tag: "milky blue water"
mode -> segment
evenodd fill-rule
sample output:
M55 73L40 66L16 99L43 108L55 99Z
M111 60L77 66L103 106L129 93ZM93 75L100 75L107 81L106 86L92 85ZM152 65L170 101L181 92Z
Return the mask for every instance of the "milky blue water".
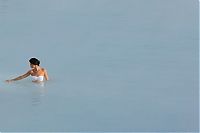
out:
M198 0L0 0L0 100L0 132L13 131L50 131L54 132L63 131L118 131L143 132L186 131L197 132L199 124L198 105L198 7ZM3 82L4 80L17 76L24 73L30 69L28 61L30 57L38 57L41 61L41 66L47 68L51 80L43 84L36 84L32 83L30 78L9 84Z

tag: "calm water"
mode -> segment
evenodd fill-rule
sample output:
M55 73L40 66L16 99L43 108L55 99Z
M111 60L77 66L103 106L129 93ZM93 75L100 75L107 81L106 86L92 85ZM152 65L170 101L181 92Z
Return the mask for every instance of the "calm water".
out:
M198 131L198 80L198 0L0 0L0 81L0 131L117 131ZM14 77L25 72L29 69L28 59L33 56L39 58L43 67L47 68L51 80L47 83L41 85L32 83L30 79L26 79L21 81L9 84L2 82L8 78Z

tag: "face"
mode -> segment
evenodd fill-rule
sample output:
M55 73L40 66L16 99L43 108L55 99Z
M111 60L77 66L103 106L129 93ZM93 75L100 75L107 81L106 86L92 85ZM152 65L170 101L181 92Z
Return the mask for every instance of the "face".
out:
M30 67L32 68L36 68L36 65L30 63Z

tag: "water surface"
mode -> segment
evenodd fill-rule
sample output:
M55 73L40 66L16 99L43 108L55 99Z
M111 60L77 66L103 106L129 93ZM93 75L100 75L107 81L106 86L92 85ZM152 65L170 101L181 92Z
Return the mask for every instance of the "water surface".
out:
M159 131L198 131L198 31L198 2L195 0L0 0L0 66L1 70L0 75L0 99L0 131L51 131L53 132L64 131L144 131L154 132ZM9 84L2 82L8 78L14 77L29 70L29 66L28 61L30 57L36 57L40 59L43 67L47 68L51 80L43 85L33 84L29 78L22 81Z

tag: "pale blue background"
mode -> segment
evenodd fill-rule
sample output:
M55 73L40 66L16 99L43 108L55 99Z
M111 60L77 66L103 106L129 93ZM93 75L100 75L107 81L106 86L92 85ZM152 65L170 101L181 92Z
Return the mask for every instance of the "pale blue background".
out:
M198 131L198 50L198 0L0 0L0 81L0 131L112 131ZM51 80L43 86L32 83L30 79L26 79L22 81L10 84L2 82L8 78L14 77L27 71L29 68L28 59L33 56L39 58L43 67L47 68Z

